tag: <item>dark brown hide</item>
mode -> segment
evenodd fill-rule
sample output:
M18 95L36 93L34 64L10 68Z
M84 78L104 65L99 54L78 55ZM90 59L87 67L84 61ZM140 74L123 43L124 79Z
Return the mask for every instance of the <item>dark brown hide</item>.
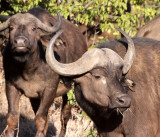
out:
M58 52L58 54L61 54L61 58L63 58L61 62L64 62L69 63L74 61L78 59L82 54L83 51L83 53L87 50L85 39L80 32L78 28L67 20L63 19L62 20L62 28L64 28L65 26L66 30L61 35L59 38L61 39L56 42L57 44L57 45L55 49L56 52ZM35 12L40 8L34 8L34 9L27 11L30 13L34 15L47 25L51 25L51 26L55 24L57 20L57 17L54 17L49 14L44 10L45 12L41 12L43 11L43 9L41 9L42 11L40 12ZM47 46L50 40L53 35L46 36L42 37L42 41L44 46ZM70 47L69 48L65 48L66 47ZM64 53L64 48L65 50L65 52ZM60 42L63 41L63 43ZM77 41L78 39L78 43Z
M9 107L8 111L7 120L8 129L6 133L7 137L14 137L14 130L17 124L18 120L18 114L19 100L22 94L23 94L31 99L33 107L36 112L36 125L38 130L35 137L44 137L46 133L47 129L47 118L48 110L52 103L55 97L66 93L69 89L71 84L71 80L61 77L63 80L66 87L63 85L59 85L57 94L57 88L60 80L60 76L50 69L50 67L46 64L45 55L45 47L48 43L50 39L54 34L47 33L42 30L43 35L38 35L40 34L36 27L34 23L26 17L25 19L23 16L17 20L13 20L11 26L9 26L9 40L7 45L4 50L3 57L3 61L5 74L6 84L6 93ZM64 19L63 20L62 28L65 26L66 30L55 43L56 48L55 49L56 58L61 62L68 63L72 62L76 60L87 50L87 46L84 38L76 26ZM38 18L45 24L50 26L54 26L57 20L57 17L53 17L50 13L40 8L34 8L28 11L30 13ZM70 112L65 112L61 117L65 120L62 127L62 133L65 133L66 124L69 117ZM40 101L39 105L34 103L39 103L33 99L37 97ZM66 102L64 102L62 108L67 108ZM24 44L26 39L28 39L28 43ZM66 100L66 94L62 99ZM21 39L16 40L16 36ZM17 42L20 47L16 47ZM60 135L64 137L64 134ZM27 45L26 47L23 45ZM15 47L12 46L15 45Z
M159 34L160 30L160 15L157 15L157 16L152 19L152 20L147 23L141 28L139 29L136 35L136 37L144 37L153 39L158 40L160 41L160 32Z
M127 61L123 60L116 52L108 48L100 48L102 49L96 48L92 49L84 53L82 57L76 61L72 63L67 64L59 63L54 56L52 51L54 43L56 39L64 30L60 30L51 40L47 48L46 53L46 60L53 70L59 74L66 76L72 76L75 83L75 93L77 101L79 104L93 120L97 126L99 133L103 132L105 130L111 131L122 122L122 116L117 110L123 113L126 109L130 107L131 100L128 94L127 95L127 90L125 86L130 84L130 86L133 85L130 79L127 80L124 76L130 70L130 66L123 74L123 68L125 68L125 65L128 64L132 65L132 63L128 63L133 61L135 53L134 46L132 39L122 31L121 31L127 39L128 46L127 52L123 58L127 58ZM107 125L107 127L103 126L102 122L109 123L115 123L114 126ZM72 71L70 70L73 66L74 68ZM99 118L96 117L99 116ZM126 48L125 51L126 53Z
M123 115L114 111L110 112L105 108L97 104L91 102L93 101L85 97L85 94L91 94L97 98L101 97L103 104L105 103L104 96L104 92L102 96L96 94L91 90L89 90L91 87L87 90L85 90L86 86L81 85L81 83L86 83L91 82L92 79L87 76L88 74L81 77L80 85L81 86L77 85L75 91L76 99L80 106L84 109L94 122L96 125L99 133L101 137L159 137L160 133L159 125L160 123L160 111L159 113L160 105L160 72L159 74L160 66L160 42L149 39L143 38L133 38L134 42L136 51L136 57L132 66L126 77L134 81L135 85L132 89L136 92L129 91L128 93L131 97L132 101L130 109L124 112ZM119 41L108 42L100 44L98 48L109 48L117 52L122 58L125 54L127 44L125 40L117 40ZM85 81L82 80L85 79Z

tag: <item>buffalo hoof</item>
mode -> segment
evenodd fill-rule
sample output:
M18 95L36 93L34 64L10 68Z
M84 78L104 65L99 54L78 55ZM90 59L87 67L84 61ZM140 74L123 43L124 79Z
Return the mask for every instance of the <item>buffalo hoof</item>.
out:
M44 133L37 131L37 132L35 137L45 137Z

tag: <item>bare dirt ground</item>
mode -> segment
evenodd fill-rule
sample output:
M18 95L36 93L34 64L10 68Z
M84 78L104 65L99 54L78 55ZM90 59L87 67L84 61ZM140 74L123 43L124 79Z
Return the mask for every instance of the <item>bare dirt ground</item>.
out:
M15 134L16 137L34 137L36 133L35 119L35 115L31 107L31 103L30 105L29 99L24 96L22 96L20 102L20 115L19 124L15 130L16 131ZM72 116L71 116L69 121L67 127L66 137L87 137L87 136L91 137L95 135L85 135L85 131L86 133L95 128L94 127L93 122L89 121L91 120L86 116L81 115L79 112L83 111L80 109L72 108ZM47 137L58 137L61 127L60 119L61 105L61 98L56 98L52 106L50 108L48 118L49 116L49 127L47 133ZM6 126L5 123L5 115L7 114L8 108L7 101L5 93L5 83L3 70L4 69L0 68L0 137L3 137L2 133L4 130ZM1 58L0 61L0 66L2 66L1 63Z

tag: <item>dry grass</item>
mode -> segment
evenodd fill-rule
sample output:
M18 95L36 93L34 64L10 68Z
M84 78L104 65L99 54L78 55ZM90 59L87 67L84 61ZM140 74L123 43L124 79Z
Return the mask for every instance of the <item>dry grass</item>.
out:
M34 137L36 133L35 119L35 116L30 104L29 99L24 96L22 96L20 102L20 114L19 127L19 131L18 136L21 137ZM66 137L85 137L84 132L84 131L89 130L92 128L93 128L93 124L88 118L83 116L78 112L82 110L76 110L78 109L74 108L72 110L72 115L68 123L67 128ZM61 127L60 120L61 102L61 98L57 98L59 99L56 99L51 107L50 106L49 113L49 129L48 127L47 137L57 137L59 134ZM5 123L5 115L7 114L8 108L7 101L4 88L5 84L4 75L2 67L0 69L0 134L2 133L6 126ZM2 62L1 59L0 57L0 62ZM16 135L18 133L15 133L15 137ZM3 65L1 64L0 64L1 67Z

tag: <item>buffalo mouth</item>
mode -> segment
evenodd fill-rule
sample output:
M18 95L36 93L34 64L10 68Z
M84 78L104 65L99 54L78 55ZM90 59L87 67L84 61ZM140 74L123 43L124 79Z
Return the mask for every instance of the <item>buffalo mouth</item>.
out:
M23 46L16 46L13 48L13 52L24 53L28 52L30 49L30 48Z
M130 107L125 107L123 108L116 108L113 110L118 112L116 113L119 113L123 115L123 113Z
M130 108L128 107L116 107L114 108L108 108L108 110L111 114L116 112L118 114L116 115L120 115L124 116L124 112L125 112Z
M111 104L109 104L109 110L113 111L117 111L117 113L119 113L123 114L126 110L130 108L130 105L126 106L114 106Z

